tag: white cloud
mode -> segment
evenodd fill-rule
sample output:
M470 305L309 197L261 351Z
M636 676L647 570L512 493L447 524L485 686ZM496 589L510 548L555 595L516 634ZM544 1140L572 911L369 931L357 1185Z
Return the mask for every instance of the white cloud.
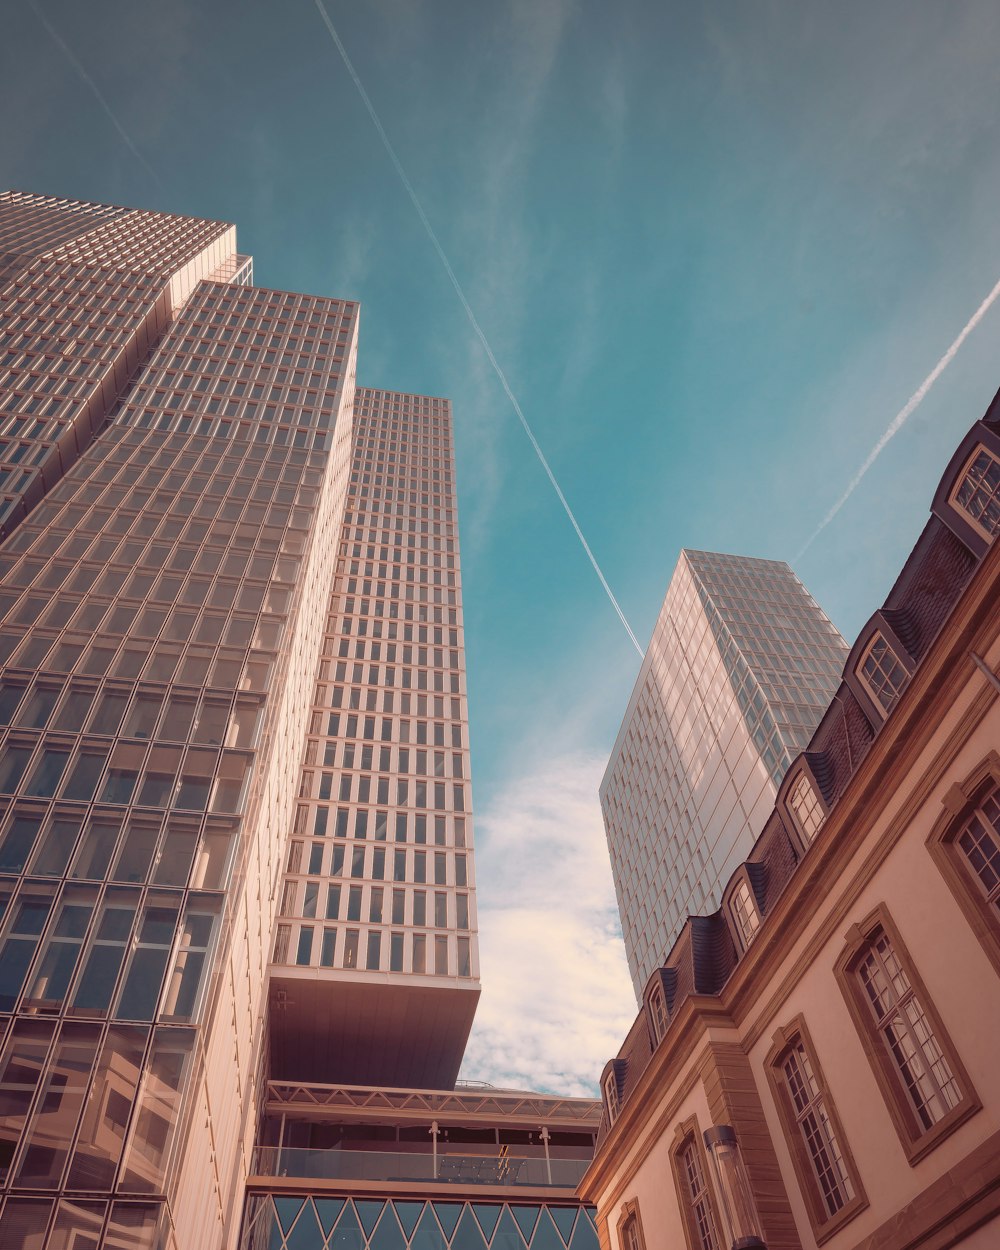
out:
M636 1012L622 941L597 791L605 760L595 754L582 752L555 757L536 772L513 779L477 818L477 886L483 992L462 1072L463 1079L485 1080L497 1086L534 1089L573 1096L594 1096L602 1066L619 1048Z

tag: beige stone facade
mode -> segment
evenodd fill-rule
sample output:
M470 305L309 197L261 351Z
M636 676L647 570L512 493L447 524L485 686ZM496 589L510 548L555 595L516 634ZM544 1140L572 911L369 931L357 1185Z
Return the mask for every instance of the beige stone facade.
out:
M727 1250L734 1244L862 1250L1000 1245L1000 909L1000 681L1000 550L997 508L1000 462L996 402L957 451L934 501L933 515L884 607L870 620L847 661L844 684L812 741L781 784L775 811L749 859L728 884L719 913L691 921L647 987L642 1010L618 1056L604 1071L605 1119L597 1154L578 1192L598 1206L601 1244L609 1250ZM727 1210L726 1177L704 1145L704 1131L720 1124L734 1129L749 1200L742 1213Z

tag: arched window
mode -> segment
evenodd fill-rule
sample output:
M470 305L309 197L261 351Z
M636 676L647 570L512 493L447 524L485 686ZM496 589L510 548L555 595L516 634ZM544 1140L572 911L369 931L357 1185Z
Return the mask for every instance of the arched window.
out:
M975 450L966 465L952 493L951 502L964 513L975 529L990 541L1000 530L1000 460L990 451L980 445Z

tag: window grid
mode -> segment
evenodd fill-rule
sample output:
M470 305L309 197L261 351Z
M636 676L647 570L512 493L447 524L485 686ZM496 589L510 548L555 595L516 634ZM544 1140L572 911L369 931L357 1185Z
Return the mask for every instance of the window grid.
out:
M881 1040L901 1081L921 1125L925 1131L944 1118L963 1099L960 1087L930 1025L924 1007L918 999L886 932L880 927L871 938L867 951L858 966L857 973Z
M698 1239L698 1250L719 1250L720 1244L706 1178L696 1141L692 1137L681 1149L681 1161L690 1212L693 1218L692 1226Z
M908 678L907 670L882 634L877 632L865 653L857 671L877 704L888 713L896 703Z
M965 472L954 495L954 500L986 536L991 539L1000 531L1000 461L983 447L975 455Z
M734 892L731 905L734 917L736 921L745 947L749 947L759 931L761 920L747 880L741 880Z
M998 796L1000 789L995 789L970 816L958 834L955 840L964 857L969 868L985 894L987 901L995 908L1000 909L1000 802Z
M788 794L788 805L800 831L810 843L815 837L825 821L825 813L816 792L805 774L800 774L793 784Z
M855 1197L854 1190L824 1101L823 1094L814 1074L809 1056L800 1039L794 1044L782 1063L782 1071L791 1100L796 1122L801 1133L829 1216L834 1216Z

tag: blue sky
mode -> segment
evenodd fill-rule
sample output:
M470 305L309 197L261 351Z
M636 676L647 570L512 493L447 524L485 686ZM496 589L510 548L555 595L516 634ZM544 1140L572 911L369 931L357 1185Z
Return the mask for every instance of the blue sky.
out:
M589 1L328 0L328 10L504 369L637 635L646 642L680 546L793 559L883 431L1000 277L1000 162L998 158L1000 7L986 3L596 3ZM571 1091L590 1087L634 1009L619 942L595 789L639 664L473 334L311 0L38 2L91 81L88 85L29 4L11 0L0 59L0 184L234 221L260 284L361 299L360 382L452 397L455 410L479 865L484 997L466 1074ZM921 528L934 486L954 446L997 389L1000 309L993 309L796 570L849 639L879 603Z

